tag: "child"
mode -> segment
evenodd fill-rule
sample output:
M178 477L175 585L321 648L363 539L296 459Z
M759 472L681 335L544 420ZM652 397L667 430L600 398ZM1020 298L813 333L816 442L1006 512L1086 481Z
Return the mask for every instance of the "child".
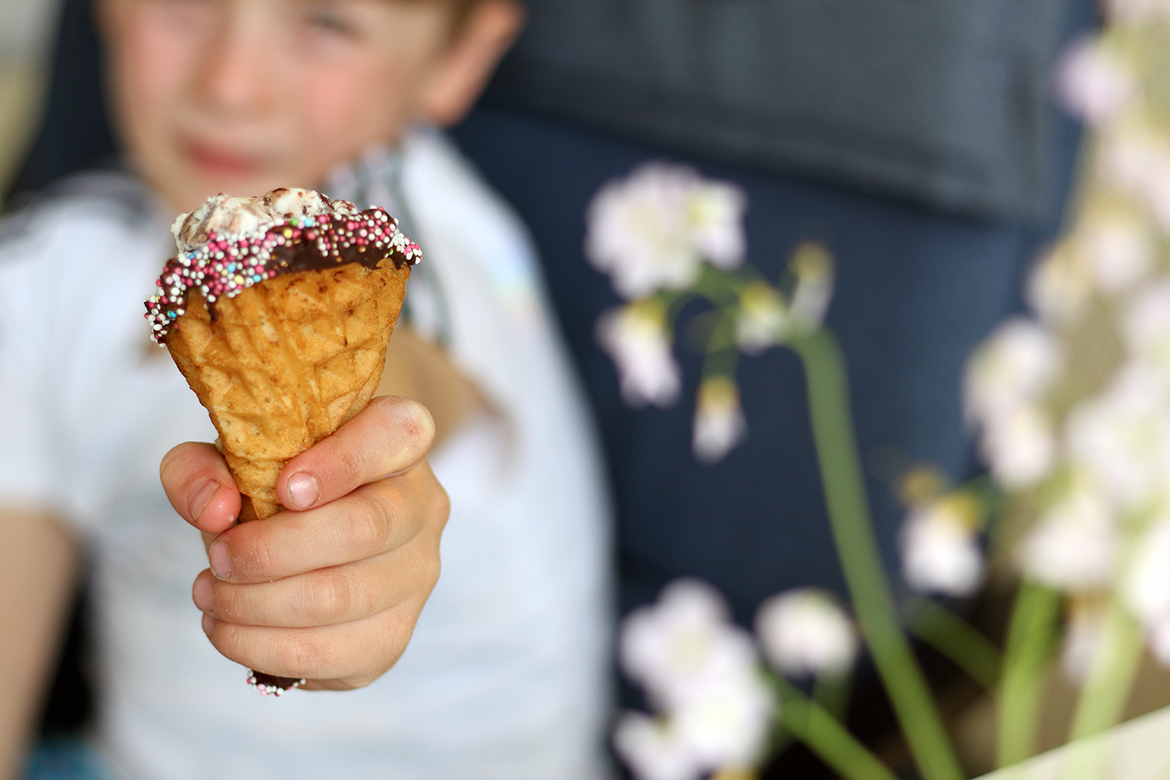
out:
M455 122L473 101L521 21L513 0L98 0L114 113L134 176L106 173L75 177L8 222L0 244L0 582L0 659L12 685L0 705L0 773L12 774L34 715L82 542L90 555L99 703L95 744L114 774L128 778L591 778L605 775L600 738L605 714L606 512L591 435L543 303L525 234L440 134L415 127ZM215 193L260 194L276 186L323 187L333 196L385 204L425 252L408 294L410 325L395 332L381 389L418 398L433 412L399 398L378 399L337 434L288 464L277 488L289 513L228 529L240 499L212 447L176 442L214 438L205 414L165 354L150 346L141 306L169 253L169 220ZM342 695L294 691L274 702L248 689L239 662L278 675L308 677L308 688L355 689ZM174 517L173 508L208 536L211 571L196 536ZM444 572L435 586L441 532Z

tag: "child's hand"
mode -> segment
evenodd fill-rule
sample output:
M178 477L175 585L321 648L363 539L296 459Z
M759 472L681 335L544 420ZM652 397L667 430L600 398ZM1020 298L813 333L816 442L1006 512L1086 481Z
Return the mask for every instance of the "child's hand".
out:
M240 496L222 458L212 445L185 443L168 452L161 465L162 483L175 510L204 533L212 568L199 574L193 588L193 600L204 613L203 626L214 646L225 656L255 670L283 677L307 678L309 689L348 689L366 686L387 671L400 657L439 574L439 540L449 512L449 500L424 459L434 440L433 419L423 406L402 398L375 398L367 408L330 437L289 462L278 479L277 492L288 511L267 519L231 526L240 509Z

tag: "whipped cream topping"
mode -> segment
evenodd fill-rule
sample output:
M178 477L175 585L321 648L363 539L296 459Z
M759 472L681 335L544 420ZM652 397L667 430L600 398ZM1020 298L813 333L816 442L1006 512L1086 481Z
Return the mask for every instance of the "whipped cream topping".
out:
M258 197L232 197L221 193L209 199L196 210L179 216L171 227L179 252L189 252L206 243L212 233L223 235L265 232L276 225L306 217L314 218L323 215L337 215L355 218L361 213L353 204L342 200L332 200L315 191L296 188L280 188Z
M398 230L396 220L378 206L362 211L348 201L330 199L311 190L280 188L260 197L234 198L222 194L214 196L192 213L181 215L171 227L179 253L165 265L155 294L146 301L146 319L152 323L152 338L162 345L172 322L184 314L191 289L200 291L214 322L214 303L221 297L231 298L254 284L289 272L321 269L356 262L371 268L388 259L398 267L416 264L422 255L418 247Z

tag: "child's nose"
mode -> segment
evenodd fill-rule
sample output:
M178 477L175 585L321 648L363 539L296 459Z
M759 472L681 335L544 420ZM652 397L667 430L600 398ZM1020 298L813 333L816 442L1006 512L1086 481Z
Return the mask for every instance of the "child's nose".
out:
M246 16L241 14L230 14L225 16L218 30L205 47L194 78L194 87L199 98L215 110L236 114L260 113L269 107L273 94L275 62L273 49L261 25L251 24Z

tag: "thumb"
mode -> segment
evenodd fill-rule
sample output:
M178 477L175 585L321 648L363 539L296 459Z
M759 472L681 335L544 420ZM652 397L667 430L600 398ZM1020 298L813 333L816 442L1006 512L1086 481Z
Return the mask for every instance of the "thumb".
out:
M193 526L206 533L217 534L229 528L239 515L241 504L240 494L221 454L212 444L188 442L175 447L164 456L160 466L160 479L169 501L178 514Z

